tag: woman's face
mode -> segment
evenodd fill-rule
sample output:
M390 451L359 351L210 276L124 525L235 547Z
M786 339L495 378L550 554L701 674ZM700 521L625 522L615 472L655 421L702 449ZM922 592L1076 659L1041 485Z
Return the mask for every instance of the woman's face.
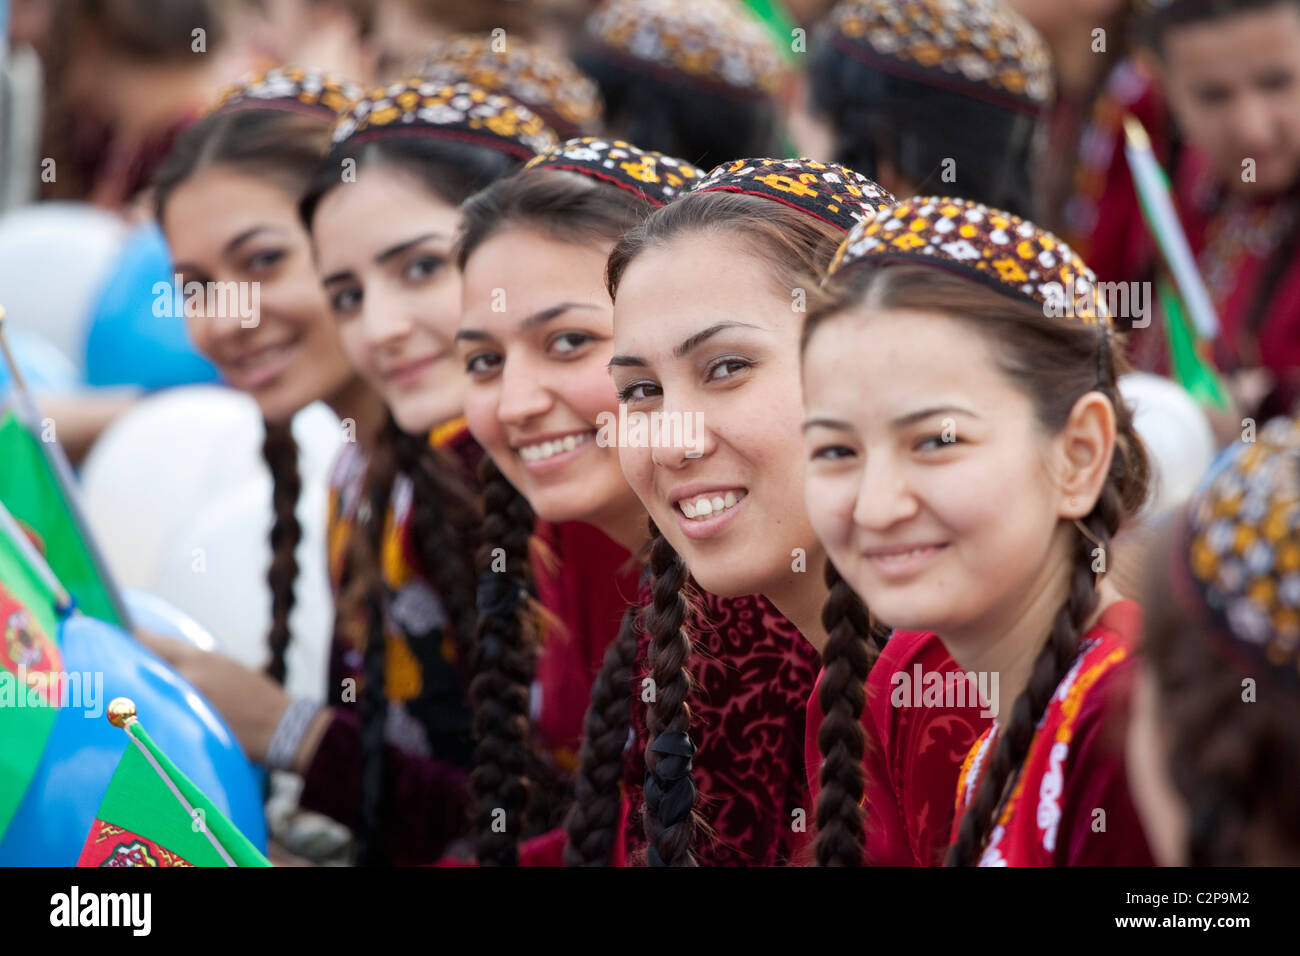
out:
M1144 661L1134 691L1126 741L1126 756L1129 785L1146 836L1157 864L1164 866L1186 865L1185 852L1188 831L1187 808L1174 788L1168 772L1169 756L1164 727L1166 722L1160 708L1156 680L1149 666Z
M582 520L623 538L617 527L633 520L644 530L644 514L622 475L616 448L604 440L599 416L617 414L617 400L607 367L612 351L612 307L602 279L610 245L582 245L555 240L527 228L509 227L495 234L472 252L464 268L462 317L458 339L459 358L468 375L465 407L469 428L509 481L528 499L536 514L548 521Z
M621 279L615 303L613 379L629 415L650 415L649 442L630 442L619 450L624 474L658 526L704 589L722 596L779 592L792 586L798 574L820 574L821 552L801 505L802 495L798 345L802 314L794 310L794 292L776 286L770 265L737 243L720 241L719 236L690 234L645 251L632 261Z
M343 352L335 325L330 319L312 261L308 237L300 225L293 196L267 180L217 166L189 178L174 190L165 208L162 224L181 283L199 282L221 294L185 298L187 303L203 301L202 307L186 309L188 329L197 348L213 362L230 385L251 395L268 421L284 422L311 402L331 397L355 381L355 375ZM250 311L236 305L257 305Z
M1300 176L1300 11L1294 3L1281 2L1271 7L1173 28L1166 32L1163 43L1162 80L1172 111L1188 140L1208 155L1220 179L1230 191L1276 193L1288 189Z
M1043 433L1030 401L995 364L990 343L967 324L938 314L884 310L866 316L855 311L832 318L812 336L804 361L806 504L814 529L840 573L881 620L896 628L950 633L1000 624L1018 607L1049 560L1063 499L1049 462L1062 442Z
M382 166L365 168L354 182L341 184L322 196L311 227L319 274L347 356L360 375L381 397L401 429L416 435L463 414L464 378L453 346L460 308L460 277L450 256L460 213L408 174Z

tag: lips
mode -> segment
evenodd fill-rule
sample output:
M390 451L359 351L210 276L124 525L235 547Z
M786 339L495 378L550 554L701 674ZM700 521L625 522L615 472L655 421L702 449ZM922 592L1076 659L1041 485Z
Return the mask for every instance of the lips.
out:
M749 496L749 490L743 486L696 483L685 484L673 490L667 497L676 514L679 526L685 536L694 540L702 540L718 534L735 519Z
M260 346L225 359L222 363L223 376L235 387L248 391L255 391L271 384L292 364L301 340L297 335L273 344Z
M922 542L865 549L861 553L882 576L895 579L909 576L918 572L935 560L948 545L942 542Z
M390 366L381 372L383 377L399 388L408 388L419 383L425 373L444 357L447 353L440 353L431 356L410 360Z

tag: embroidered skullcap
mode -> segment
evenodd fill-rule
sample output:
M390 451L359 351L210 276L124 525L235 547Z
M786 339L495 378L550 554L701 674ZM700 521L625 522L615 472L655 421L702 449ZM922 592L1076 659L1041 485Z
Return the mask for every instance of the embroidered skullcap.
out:
M1027 22L995 0L844 0L831 11L826 21L832 43L842 52L882 72L949 89L1025 111L1038 112L1050 104L1054 96L1053 64L1047 45Z
M576 172L614 185L640 196L656 206L665 205L703 176L702 171L688 163L655 151L643 150L625 141L586 137L569 140L535 157L525 166L525 170L552 169Z
M1217 462L1187 507L1185 528L1186 562L1193 585L1216 622L1215 635L1234 662L1252 661L1283 672L1292 680L1300 680L1300 421L1281 417L1268 423L1251 442L1243 442Z
M917 262L938 266L979 282L1005 294L1044 306L1049 312L1111 327L1113 322L1093 272L1068 245L1053 234L1017 216L962 198L919 197L906 200L853 228L835 254L827 274L831 276L862 264Z
M894 205L895 198L875 182L842 165L805 159L748 158L718 165L708 175L692 188L692 192L724 191L763 196L800 209L848 232L861 222L875 218L879 211Z
M414 78L373 90L336 121L331 139L335 147L347 140L366 140L389 135L424 136L454 140L494 149L525 160L555 144L556 136L540 117L522 104L505 94L490 92L467 82L445 85Z
M363 88L359 85L326 73L305 70L294 66L281 66L247 77L222 91L207 112L227 112L245 109L278 109L315 115L331 120L352 106L363 94Z
M602 106L598 87L569 60L540 46L510 37L497 39L487 34L464 34L449 38L436 45L411 72L434 83L449 84L465 81L487 90L506 94L529 107L562 135L574 136L594 131L601 119Z
M770 96L780 90L786 79L785 66L770 34L738 0L605 0L587 19L587 33L599 52L616 59L629 58L640 63L640 68L676 78L723 88L735 94L757 97Z

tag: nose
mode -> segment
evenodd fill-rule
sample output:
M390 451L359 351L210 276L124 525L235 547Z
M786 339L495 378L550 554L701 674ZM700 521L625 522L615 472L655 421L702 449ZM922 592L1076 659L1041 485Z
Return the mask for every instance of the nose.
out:
M885 454L868 457L863 473L852 515L854 523L858 528L876 531L884 530L915 515L919 507L916 497L909 487L905 469Z
M380 286L365 289L361 312L357 319L361 324L365 344L371 350L384 351L393 349L399 345L411 334L414 323L401 297L386 295Z
M1269 104L1263 96L1253 92L1239 96L1235 110L1231 113L1232 132L1237 146L1246 157L1254 150L1264 150L1270 146L1274 135L1274 122Z
M665 401L662 408L647 414L647 431L651 447L651 455L654 465L678 471L693 461L703 459L713 452L717 443L716 436L704 425L704 413L697 409L678 408ZM629 420L631 415L644 413L629 413Z
M517 426L548 411L553 402L551 391L546 387L536 369L531 369L520 359L511 359L508 355L503 358L497 414L500 423Z

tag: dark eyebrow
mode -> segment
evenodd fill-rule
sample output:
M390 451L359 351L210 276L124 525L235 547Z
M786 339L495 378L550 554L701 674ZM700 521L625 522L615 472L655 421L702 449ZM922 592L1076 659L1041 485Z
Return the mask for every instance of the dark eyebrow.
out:
M722 321L692 335L673 349L673 357L680 360L714 335L731 328L747 328L765 331L759 326L736 321ZM619 367L646 367L645 360L635 356L616 354L608 364L608 368Z
M817 427L823 427L840 431L851 431L851 426L842 421L826 418L813 418L805 421L801 427L801 432L806 432L811 429Z
M285 230L275 227L264 225L259 225L246 230L232 238L223 248L223 255L229 256L242 244L261 232L270 232L284 234Z
M720 332L732 328L744 328L757 329L761 331L760 327L747 323L732 321L724 321L715 324L689 337L676 347L673 351L674 358L680 359L684 357L708 339Z
M597 309L596 305L588 303L570 302L566 301L535 312L524 318L521 322L519 327L521 332L526 332L553 320L571 310L576 309ZM460 329L453 338L457 341L467 340L482 341L487 341L493 338L489 333L480 330L468 329Z
M973 412L959 406L936 406L922 409L896 418L890 423L893 428L903 428L917 423L938 414L949 413L959 414L978 419L981 417Z
M379 253L374 260L376 264L380 265L429 239L447 239L446 234L432 232L419 235L390 247Z
M589 303L568 302L566 301L533 313L522 320L519 327L521 332L529 331L554 319L573 309L594 309L598 307Z

